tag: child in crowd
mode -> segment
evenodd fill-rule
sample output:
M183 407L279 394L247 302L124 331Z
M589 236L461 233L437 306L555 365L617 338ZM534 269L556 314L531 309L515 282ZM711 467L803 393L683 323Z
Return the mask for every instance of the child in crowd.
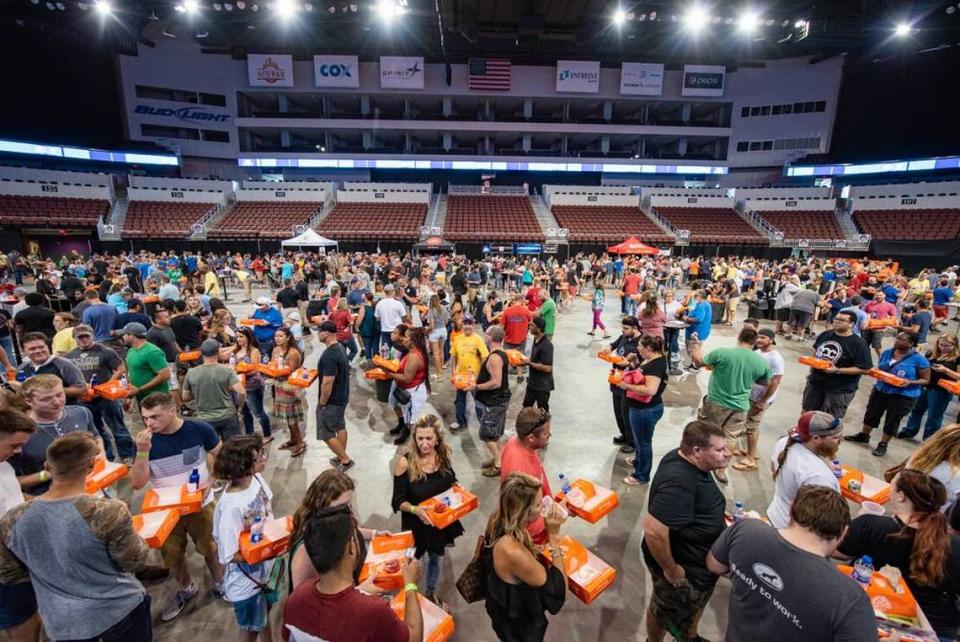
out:
M593 293L591 306L593 314L592 325L592 330L587 334L593 337L598 326L603 332L603 338L609 338L609 334L606 327L601 318L605 302L605 293L601 283L597 283Z

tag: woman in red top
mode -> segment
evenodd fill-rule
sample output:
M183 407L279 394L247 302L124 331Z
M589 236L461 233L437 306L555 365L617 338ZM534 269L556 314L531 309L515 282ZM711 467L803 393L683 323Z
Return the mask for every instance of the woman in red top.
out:
M265 266L263 262L258 255L251 263L251 268L256 275L257 282L262 284L265 270Z
M400 340L408 352L400 359L400 368L397 373L387 373L394 381L390 396L389 403L395 410L400 423L389 433L397 435L394 444L399 445L405 442L411 433L409 426L418 418L430 392L429 367L426 336L423 327L408 328ZM403 391L410 396L403 402L397 399L398 389ZM400 393L404 398L408 395Z
M348 301L343 298L339 298L337 302L336 307L327 319L334 323L337 329L336 336L337 341L341 343L347 351L348 361L352 362L359 350L353 335L352 328L353 319L348 307Z

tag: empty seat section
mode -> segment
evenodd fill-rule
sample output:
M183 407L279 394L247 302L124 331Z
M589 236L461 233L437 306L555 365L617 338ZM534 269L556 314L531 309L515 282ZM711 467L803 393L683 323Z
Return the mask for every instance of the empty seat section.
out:
M731 208L694 208L658 207L654 209L679 230L690 230L690 243L758 245L765 245L769 242Z
M960 238L960 209L896 209L894 210L854 210L853 219L860 230L876 239L901 240L941 240Z
M122 234L122 238L186 238L191 232L191 226L216 205L211 203L144 201L130 201Z
M293 234L295 226L307 224L312 216L324 204L320 202L286 202L264 201L243 201L236 204L207 234L209 239L223 239L288 238Z
M338 240L374 240L415 241L419 239L420 227L424 224L428 206L424 203L398 203L344 202L337 204L334 208L323 220L317 228L322 235Z
M642 241L649 243L673 243L676 239L671 235L667 234L642 211L638 207L620 206L567 206L552 206L552 211L559 225L568 230L570 242L619 242L628 236L635 236Z
M110 205L108 200L10 195L0 195L0 225L15 225L19 226L75 228L95 227L100 216L108 216Z
M545 236L527 196L460 195L451 195L448 199L444 236L450 240L479 242L488 241L542 241Z
M809 210L791 211L757 211L756 213L766 220L771 226L784 233L784 239L844 239L845 235L833 211L813 211Z

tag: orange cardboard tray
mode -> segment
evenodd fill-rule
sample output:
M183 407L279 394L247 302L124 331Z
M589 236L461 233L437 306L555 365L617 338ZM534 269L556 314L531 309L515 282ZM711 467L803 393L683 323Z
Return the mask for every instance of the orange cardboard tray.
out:
M373 380L377 380L386 381L392 379L383 369L378 367L374 367L369 370L365 371L364 376L366 379Z
M293 525L291 515L266 521L263 526L263 538L258 543L250 543L250 531L241 532L239 540L240 554L247 563L256 564L283 554L289 549Z
M297 368L288 378L286 382L292 385L303 388L307 388L318 378L318 369Z
M842 464L842 476L839 481L842 495L846 498L857 503L865 501L870 501L880 504L886 503L890 498L893 486L881 479L868 475L857 469ZM859 490L852 489L850 485L851 480L861 485Z
M613 385L618 386L622 383L623 379L623 371L615 369L611 369L608 375L607 380L609 384Z
M375 366L379 367L384 370L395 373L400 372L400 361L396 359L386 359L378 354L374 354L372 360Z
M428 517L435 527L439 529L444 529L467 514L477 509L479 505L478 497L467 491L459 484L454 484L450 490L423 501L418 505L427 509ZM450 506L445 505L444 498L450 498Z
M273 378L280 378L287 377L291 374L292 370L290 367L286 366L277 367L275 361L272 361L267 364L258 364L258 371L264 375Z
M906 380L884 371L877 368L872 368L868 370L867 375L880 381L896 387L904 387L908 384Z
M191 351L184 351L178 354L178 361L182 363L186 363L199 360L202 356L200 350L193 350Z
M472 387L476 382L476 375L469 371L465 373L456 373L452 375L451 382L456 390L466 390Z
M418 601L420 605L423 623L423 642L445 642L451 638L455 631L455 625L452 615L434 603L426 599L423 595L418 593ZM390 605L397 617L402 621L405 615L406 595L403 591L391 599Z
M943 388L955 395L960 395L960 381L949 380L944 378L939 380L938 385Z
M616 492L584 479L577 479L571 483L571 491L578 490L584 496L582 500L575 495L573 504L568 494L566 508L571 514L583 519L592 524L597 522L608 514L619 505L619 497ZM561 501L564 495L561 491L556 497L557 501Z
M237 362L235 365L235 371L239 374L244 374L258 371L258 364L253 363L249 362Z
M626 365L627 361L626 358L609 351L602 351L597 353L597 358L615 365Z
M377 535L371 541L371 546L359 578L361 582L372 576L374 583L386 589L393 590L402 588L404 584L402 572L402 568L406 558L412 555L415 544L413 535L411 531L404 531L390 535Z
M127 466L121 463L110 462L100 456L95 460L94 469L87 477L85 487L87 494L93 494L110 486L128 475L129 470Z
M898 587L894 587L886 576L876 570L872 575L869 585L865 585L857 581L869 596L875 612L884 616L892 616L898 619L909 620L913 626L920 626L919 607L906 582L901 577ZM836 566L839 572L852 577L853 567L841 564Z
M263 319L249 318L239 319L238 323L243 326L252 327L258 327L265 326L269 325L269 322Z
M123 388L119 380L110 380L93 388L100 397L110 400L118 400L128 397L130 393L129 387Z
M882 329L889 327L893 327L898 325L897 319L893 318L887 318L885 319L870 319L867 323L867 329L871 330Z
M148 304L153 303L160 303L160 297L156 295L149 295L142 298L142 303Z
M564 565L567 575L569 589L585 604L589 604L604 591L611 586L616 578L616 573L615 569L588 550L580 543L572 537L566 535L561 538L560 547L564 554ZM550 547L546 546L543 551L542 556L548 564L553 562Z
M800 356L797 361L801 364L806 365L814 369L819 369L824 370L833 366L833 363L825 359L821 359L810 356Z
M167 509L158 511L136 515L132 516L134 529L150 548L161 548L168 537L179 521L180 511L173 509Z
M523 352L513 349L504 350L508 358L508 361L511 366L519 366L524 364L526 360L526 357Z
M203 499L203 491L189 492L186 485L175 487L149 488L145 494L141 508L141 513L146 513L169 509L177 509L181 516L200 511Z

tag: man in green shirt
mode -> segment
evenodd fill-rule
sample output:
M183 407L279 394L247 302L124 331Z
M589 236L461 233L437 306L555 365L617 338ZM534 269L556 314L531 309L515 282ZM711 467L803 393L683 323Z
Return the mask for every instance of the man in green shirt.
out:
M551 342L555 331L557 308L555 301L550 296L548 290L541 288L541 298L543 302L538 310L537 315L543 318L545 322L545 328L544 333Z
M771 369L765 360L753 351L759 333L753 327L744 327L739 333L736 347L716 349L707 354L705 358L701 356L701 345L698 339L692 337L687 342L694 365L698 367L707 366L711 371L708 391L698 411L698 418L722 428L731 451L736 449L738 441L745 432L747 413L750 407L749 396L754 384L765 384L772 375ZM712 471L719 483L727 484L726 468Z
M171 375L163 350L146 340L147 329L142 323L132 322L125 325L120 331L123 342L128 348L126 356L126 366L129 378L130 390L130 396L135 395L138 401L154 392L170 392L169 380ZM129 404L125 399L125 406Z

